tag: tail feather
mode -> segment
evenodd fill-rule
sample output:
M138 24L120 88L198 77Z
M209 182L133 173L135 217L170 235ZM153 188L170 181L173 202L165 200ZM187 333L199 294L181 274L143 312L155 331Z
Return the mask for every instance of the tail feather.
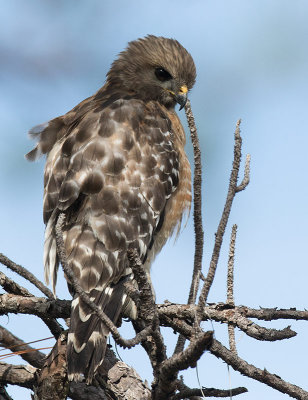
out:
M106 349L109 331L106 326L76 294L72 303L71 322L68 338L67 356L69 380L80 380L82 375L86 376L87 383L91 383L99 366L103 361ZM126 299L125 287L124 283L129 279L132 279L132 274L119 280L116 284L112 284L106 287L101 291L95 289L90 292L89 295L114 323L117 324L120 316L123 305Z
M57 278L57 273L59 265L59 262L57 254L57 250L55 233L55 229L56 219L58 214L56 210L52 213L45 230L44 255L44 264L45 280L48 286L51 277L52 288L55 296L55 289Z

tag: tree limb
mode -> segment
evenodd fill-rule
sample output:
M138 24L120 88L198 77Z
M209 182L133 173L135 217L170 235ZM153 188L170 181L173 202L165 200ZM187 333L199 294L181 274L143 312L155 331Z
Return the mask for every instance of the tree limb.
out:
M50 299L54 298L54 297L51 291L29 271L25 268L15 263L7 257L1 253L0 254L0 263L1 263L24 278L30 282L35 286L44 294Z
M194 304L197 296L200 280L200 276L202 268L202 262L204 241L204 237L202 217L202 173L201 154L197 130L189 99L185 106L185 111L190 133L194 154L194 175L193 189L194 193L193 200L194 210L193 215L194 223L195 243L194 264L192 277L188 300L187 304ZM179 336L174 352L174 354L180 353L184 349L185 343L185 339L183 336Z
M35 381L35 376L36 368L29 365L25 366L26 365L14 365L0 362L0 382L7 384L16 385L27 388L31 389Z
M274 374L269 373L266 369L262 370L248 363L229 350L225 347L217 340L213 339L213 341L209 349L212 354L219 358L223 360L235 370L240 372L242 374L266 384L271 387L283 393L287 394L291 397L301 400L308 400L308 393L299 387L285 381L278 376Z
M24 341L12 334L12 333L2 326L0 326L0 341L1 345L8 349L12 351L23 351L25 352L19 355L26 361L33 366L37 368L41 368L43 364L43 361L45 357L45 354L24 343Z

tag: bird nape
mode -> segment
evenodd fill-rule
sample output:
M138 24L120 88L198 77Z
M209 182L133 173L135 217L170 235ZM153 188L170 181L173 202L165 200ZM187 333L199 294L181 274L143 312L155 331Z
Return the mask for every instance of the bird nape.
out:
M151 35L131 42L112 64L105 84L97 93L83 101L66 114L31 129L30 134L38 140L36 147L26 155L32 161L45 153L43 216L46 225L44 252L45 279L55 290L59 261L56 244L55 229L59 213L65 213L65 223L63 227L63 239L68 263L83 290L91 299L115 324L119 324L122 317L136 318L136 306L125 291L125 282L134 278L128 262L127 252L131 249L136 249L150 280L150 266L155 256L176 228L180 225L184 212L191 207L191 169L184 150L185 134L174 108L177 103L183 107L196 78L195 66L191 56L177 40ZM70 380L81 380L83 375L90 384L99 366L103 362L109 330L104 324L79 297L67 282L73 297L67 348L68 376Z

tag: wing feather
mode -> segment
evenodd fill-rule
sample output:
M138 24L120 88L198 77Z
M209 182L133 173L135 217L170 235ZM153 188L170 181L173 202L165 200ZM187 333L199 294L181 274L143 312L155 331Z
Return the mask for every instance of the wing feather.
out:
M53 286L55 285L58 262L55 251L54 229L57 210L65 211L67 215L64 231L64 240L69 263L81 286L108 315L117 323L123 304L127 304L124 283L125 279L133 279L127 260L127 249L136 248L144 262L152 245L156 229L162 225L165 207L172 193L177 189L179 170L179 156L174 144L174 136L169 118L161 106L154 102L145 103L136 99L111 101L105 108L81 106L87 110L78 117L78 105L72 117L62 117L61 134L57 134L53 123L33 131L39 138L36 152L48 152L45 172L44 217L47 224L45 242L45 272L47 279L50 273ZM76 378L87 370L90 382L104 355L108 330L76 296L73 304L68 347L68 371L72 380ZM132 303L127 312L135 313ZM164 244L162 240L156 251Z

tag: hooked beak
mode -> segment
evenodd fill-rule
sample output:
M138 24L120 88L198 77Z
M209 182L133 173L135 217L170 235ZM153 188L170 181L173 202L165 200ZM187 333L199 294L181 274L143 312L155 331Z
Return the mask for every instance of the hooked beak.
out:
M187 97L188 89L186 85L185 85L181 87L179 93L175 94L175 98L176 102L180 105L180 107L179 111L183 109L187 101Z
M179 112L181 110L182 110L185 105L187 101L187 97L188 89L186 85L183 85L178 93L176 93L172 91L167 89L167 91L173 95L176 101L180 106Z

